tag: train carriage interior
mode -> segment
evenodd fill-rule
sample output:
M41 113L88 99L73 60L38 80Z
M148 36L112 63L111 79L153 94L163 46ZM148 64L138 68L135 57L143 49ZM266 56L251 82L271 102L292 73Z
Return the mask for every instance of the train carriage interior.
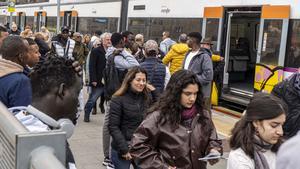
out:
M229 87L232 89L239 90L248 93L253 93L253 88L255 72L255 68L257 53L258 40L259 32L260 14L248 14L242 13L244 14L235 14L231 19L231 29L229 59L228 69L229 77Z

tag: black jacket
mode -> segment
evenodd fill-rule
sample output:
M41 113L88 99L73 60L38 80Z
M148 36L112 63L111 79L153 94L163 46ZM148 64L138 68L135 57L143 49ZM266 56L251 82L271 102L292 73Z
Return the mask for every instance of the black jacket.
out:
M97 82L97 86L103 86L102 80L103 76L103 71L106 65L106 58L105 56L106 52L103 46L101 44L99 47L92 49L90 56L90 83L95 82Z
M283 100L284 100L288 107L288 111L286 115L286 121L283 127L285 137L289 138L297 134L297 133L300 129L300 97L295 89L293 84L296 76L293 76L290 80L286 80L279 83L275 86L272 92L275 96L277 96Z
M135 130L136 130L144 118L145 111L155 99L157 94L151 99L150 93L148 101L145 98L144 93L135 93L130 89L122 96L116 96L112 98L110 105L109 120L109 124L108 126L110 134L113 139L111 146L116 150L122 155L127 153L129 150L128 143L131 139Z

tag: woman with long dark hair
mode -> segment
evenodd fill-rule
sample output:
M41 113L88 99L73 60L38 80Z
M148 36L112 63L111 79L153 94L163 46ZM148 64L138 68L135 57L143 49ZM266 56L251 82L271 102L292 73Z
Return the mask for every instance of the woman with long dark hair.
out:
M112 146L111 159L116 169L129 169L131 163L133 163L131 154L129 152L129 143L135 130L140 124L144 118L145 111L155 99L154 95L155 88L147 83L147 73L143 68L139 67L134 67L128 71L119 90L113 95L110 106L109 115L109 123L108 125L110 133L112 137Z
M285 121L286 117L287 107L283 101L276 97L272 95L264 93L257 93L250 102L243 117L236 124L232 131L232 136L230 140L230 144L231 150L228 161L227 165L227 169L275 169L276 159L276 153L278 149L282 142L281 138L283 135L283 131L282 127Z
M221 140L218 139L216 131L210 115L203 107L203 96L201 90L201 86L196 75L188 70L180 70L173 74L164 92L158 102L150 109L147 117L142 123L133 135L132 142L131 155L138 161L138 165L143 169L152 168L193 168L206 169L206 162L197 159L205 156L210 153L222 154ZM217 161L210 161L211 165Z

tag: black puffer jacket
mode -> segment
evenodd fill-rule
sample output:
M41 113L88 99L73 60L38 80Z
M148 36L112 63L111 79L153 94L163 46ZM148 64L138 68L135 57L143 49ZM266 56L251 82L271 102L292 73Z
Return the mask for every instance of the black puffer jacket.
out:
M145 111L155 99L157 95L156 93L150 94L147 102L143 93L135 93L130 89L122 96L117 96L113 97L110 104L109 119L109 126L108 124L110 134L113 139L112 144L112 148L118 151L121 155L126 154L129 150L128 143L132 137L134 132L138 127L143 120L144 119Z
M296 77L295 74L291 79L278 83L274 88L272 92L275 96L277 96L285 101L285 102L288 106L288 111L286 115L286 121L283 127L285 137L289 138L297 134L297 133L300 129L300 97L297 92L293 85Z

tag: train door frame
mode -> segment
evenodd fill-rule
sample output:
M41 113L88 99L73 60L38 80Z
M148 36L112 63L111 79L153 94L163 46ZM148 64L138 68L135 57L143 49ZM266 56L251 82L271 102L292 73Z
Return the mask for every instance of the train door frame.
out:
M203 22L202 29L202 34L203 38L206 38L208 35L207 29L209 21L209 20L213 20L218 21L217 41L217 42L215 50L218 51L220 51L221 47L221 41L222 35L223 23L224 7L205 7L204 10ZM213 38L212 40L214 40Z
M250 96L251 98L253 94L250 92L242 91L238 90L232 91L229 84L229 76L230 76L228 71L229 69L230 58L231 42L231 32L232 18L234 15L243 14L247 14L251 15L252 14L256 15L261 13L261 11L254 10L252 11L241 11L236 10L232 11L226 11L225 17L226 15L225 23L226 21L226 27L224 27L224 61L225 61L223 77L223 91L226 93L231 92L235 92L240 94L245 95L249 98Z
M270 93L275 85L279 82L283 80L283 67L285 62L285 58L287 41L289 24L290 14L290 5L278 5L274 6L270 5L264 5L262 8L262 13L261 17L260 30L258 48L256 65L255 72L255 78L254 89L257 91L261 91ZM262 61L262 56L264 51L266 53L267 37L269 29L275 29L273 28L269 28L269 25L267 29L266 29L265 25L268 21L272 22L273 21L282 21L280 33L280 42L277 64L269 64ZM278 48L273 48L276 49Z
M70 10L68 11L61 11L60 14L60 21L62 26L67 26L71 29L69 30L75 32L77 31L78 23L78 12L75 10ZM66 18L66 17L70 16L72 17L70 18ZM70 19L70 23L69 24L69 19ZM67 20L67 24L66 22Z
M26 13L24 12L17 12L16 24L19 26L20 31L24 31L25 30L26 22ZM22 23L22 19L24 16L24 20Z
M47 12L45 11L35 11L34 14L34 32L39 32L41 31L41 27L44 26L46 26L47 20L46 22L47 16ZM40 24L37 24L38 23Z

